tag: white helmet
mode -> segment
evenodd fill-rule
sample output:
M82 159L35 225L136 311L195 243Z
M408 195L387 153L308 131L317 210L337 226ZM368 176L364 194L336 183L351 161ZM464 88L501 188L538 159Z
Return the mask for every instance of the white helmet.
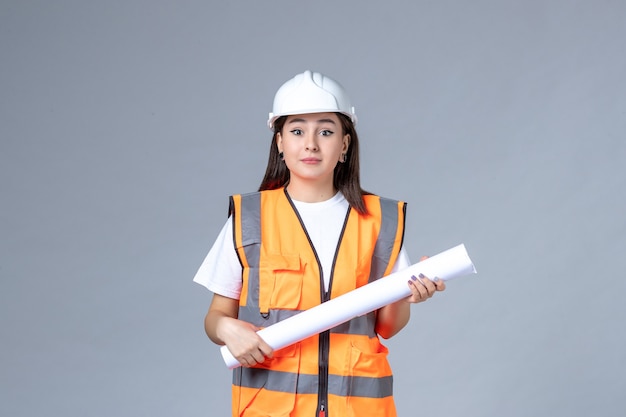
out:
M345 90L338 82L320 73L307 70L284 83L276 92L273 104L273 112L269 113L268 126L271 130L275 120L282 116L298 114L333 112L338 112L347 115L355 125L357 120L355 111Z

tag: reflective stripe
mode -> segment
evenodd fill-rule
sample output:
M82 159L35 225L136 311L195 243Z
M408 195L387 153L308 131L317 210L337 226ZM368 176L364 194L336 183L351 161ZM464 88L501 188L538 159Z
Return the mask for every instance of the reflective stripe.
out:
M233 374L233 384L238 386L282 392L295 392L299 394L318 394L318 376L314 375L275 371L262 368L239 368ZM391 396L393 392L393 377L391 376L377 378L349 376L329 375L328 390L329 395L360 397L381 398Z
M331 333L365 335L369 337L376 337L375 329L376 315L375 311L370 313L354 318L349 321L339 325L331 329Z
M341 396L377 398L382 398L392 396L393 392L393 377L391 376L373 378L369 377L345 376L329 375L329 394Z
M250 265L248 276L248 281L246 302L245 306L240 307L239 318L252 323L258 326L262 325L262 318L259 313L258 301L259 297L259 272L258 267L260 256L261 232L260 205L261 197L260 193L248 193L240 196L241 200L240 207L240 213L236 213L236 206L232 197L230 211L233 218L233 236L236 246L237 244L236 234L239 228L242 236L241 243L246 259L245 264ZM241 223L240 228L237 224L238 218Z
M241 222L242 242L249 265L258 265L260 256L261 232L260 207L260 193L253 193L242 196L241 205ZM251 283L248 288L247 306L250 308L254 306L258 307L259 282L258 273L258 268L250 268L249 283Z
M301 394L317 394L318 390L318 376L314 375L275 371L261 368L238 368L233 377L233 384L248 388L262 388L273 391L286 392L291 393L295 392Z
M261 197L260 193L249 193L241 196L241 207L242 215L241 219L242 229L242 244L245 246L261 242L261 230L260 207ZM257 256L257 262L258 260L258 254Z
M369 280L370 283L384 276L387 269L393 253L399 222L405 220L399 218L399 210L397 201L380 197L381 215L381 224L379 234L374 251Z
M291 310L271 309L268 315L264 317L259 313L258 306L249 307L249 306L240 309L238 318L248 322L252 322L256 325L262 327L267 327L274 324L296 315L303 311L299 310ZM376 318L375 312L372 312L355 318L330 329L332 333L347 334L366 335L370 337L375 337L374 327Z
M256 326L267 327L302 312L301 310L293 310L271 309L265 317L262 317L259 310L258 304L253 308L242 309L239 315L239 319L250 322L254 322Z

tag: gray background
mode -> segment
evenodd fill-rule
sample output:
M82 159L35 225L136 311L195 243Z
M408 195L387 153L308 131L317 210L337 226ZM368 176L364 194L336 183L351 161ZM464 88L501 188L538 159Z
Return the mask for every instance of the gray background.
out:
M362 148L362 182L368 190L409 202L406 245L414 261L464 242L480 274L451 282L446 292L414 308L412 320L404 331L387 343L395 376L396 401L401 416L625 416L626 340L623 325L626 259L625 181L626 84L626 1L392 1L388 2L332 1L167 2L163 1L5 1L0 2L0 201L0 344L0 414L8 416L229 416L230 377L215 346L204 335L202 322L211 293L190 281L226 218L228 194L256 190L264 170L271 136L265 124L275 90L290 77L309 68L337 78L350 92L357 110Z

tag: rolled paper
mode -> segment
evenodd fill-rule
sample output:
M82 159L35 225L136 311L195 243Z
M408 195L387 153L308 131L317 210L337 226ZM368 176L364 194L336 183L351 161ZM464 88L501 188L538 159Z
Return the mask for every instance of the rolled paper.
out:
M445 281L477 272L463 245L454 247L366 285L358 288L258 331L257 334L270 346L275 350L283 348L313 335L320 333L354 318L368 313L412 295L407 283L411 276L417 276L421 274L432 279L436 277ZM231 369L241 365L231 353L226 346L221 346L221 353L226 365Z

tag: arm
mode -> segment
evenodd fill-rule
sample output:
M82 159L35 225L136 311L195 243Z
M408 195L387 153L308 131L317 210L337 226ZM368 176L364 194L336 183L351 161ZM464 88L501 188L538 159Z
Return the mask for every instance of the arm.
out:
M205 318L205 330L209 338L215 343L219 345L226 345L235 358L244 366L252 366L265 361L266 357L271 357L273 350L256 332L259 330L256 326L241 320L237 319L238 315L239 301L218 294L214 294L209 310Z
M423 275L419 277L413 276L408 284L412 294L408 297L404 299L381 308L377 311L376 331L382 338L389 339L405 327L410 318L410 304L422 302L433 296L436 291L441 291L445 290L445 285L444 281L437 278L433 281Z
M410 318L410 304L404 299L388 305L379 309L377 312L375 329L378 334L385 339L389 339L406 326Z

